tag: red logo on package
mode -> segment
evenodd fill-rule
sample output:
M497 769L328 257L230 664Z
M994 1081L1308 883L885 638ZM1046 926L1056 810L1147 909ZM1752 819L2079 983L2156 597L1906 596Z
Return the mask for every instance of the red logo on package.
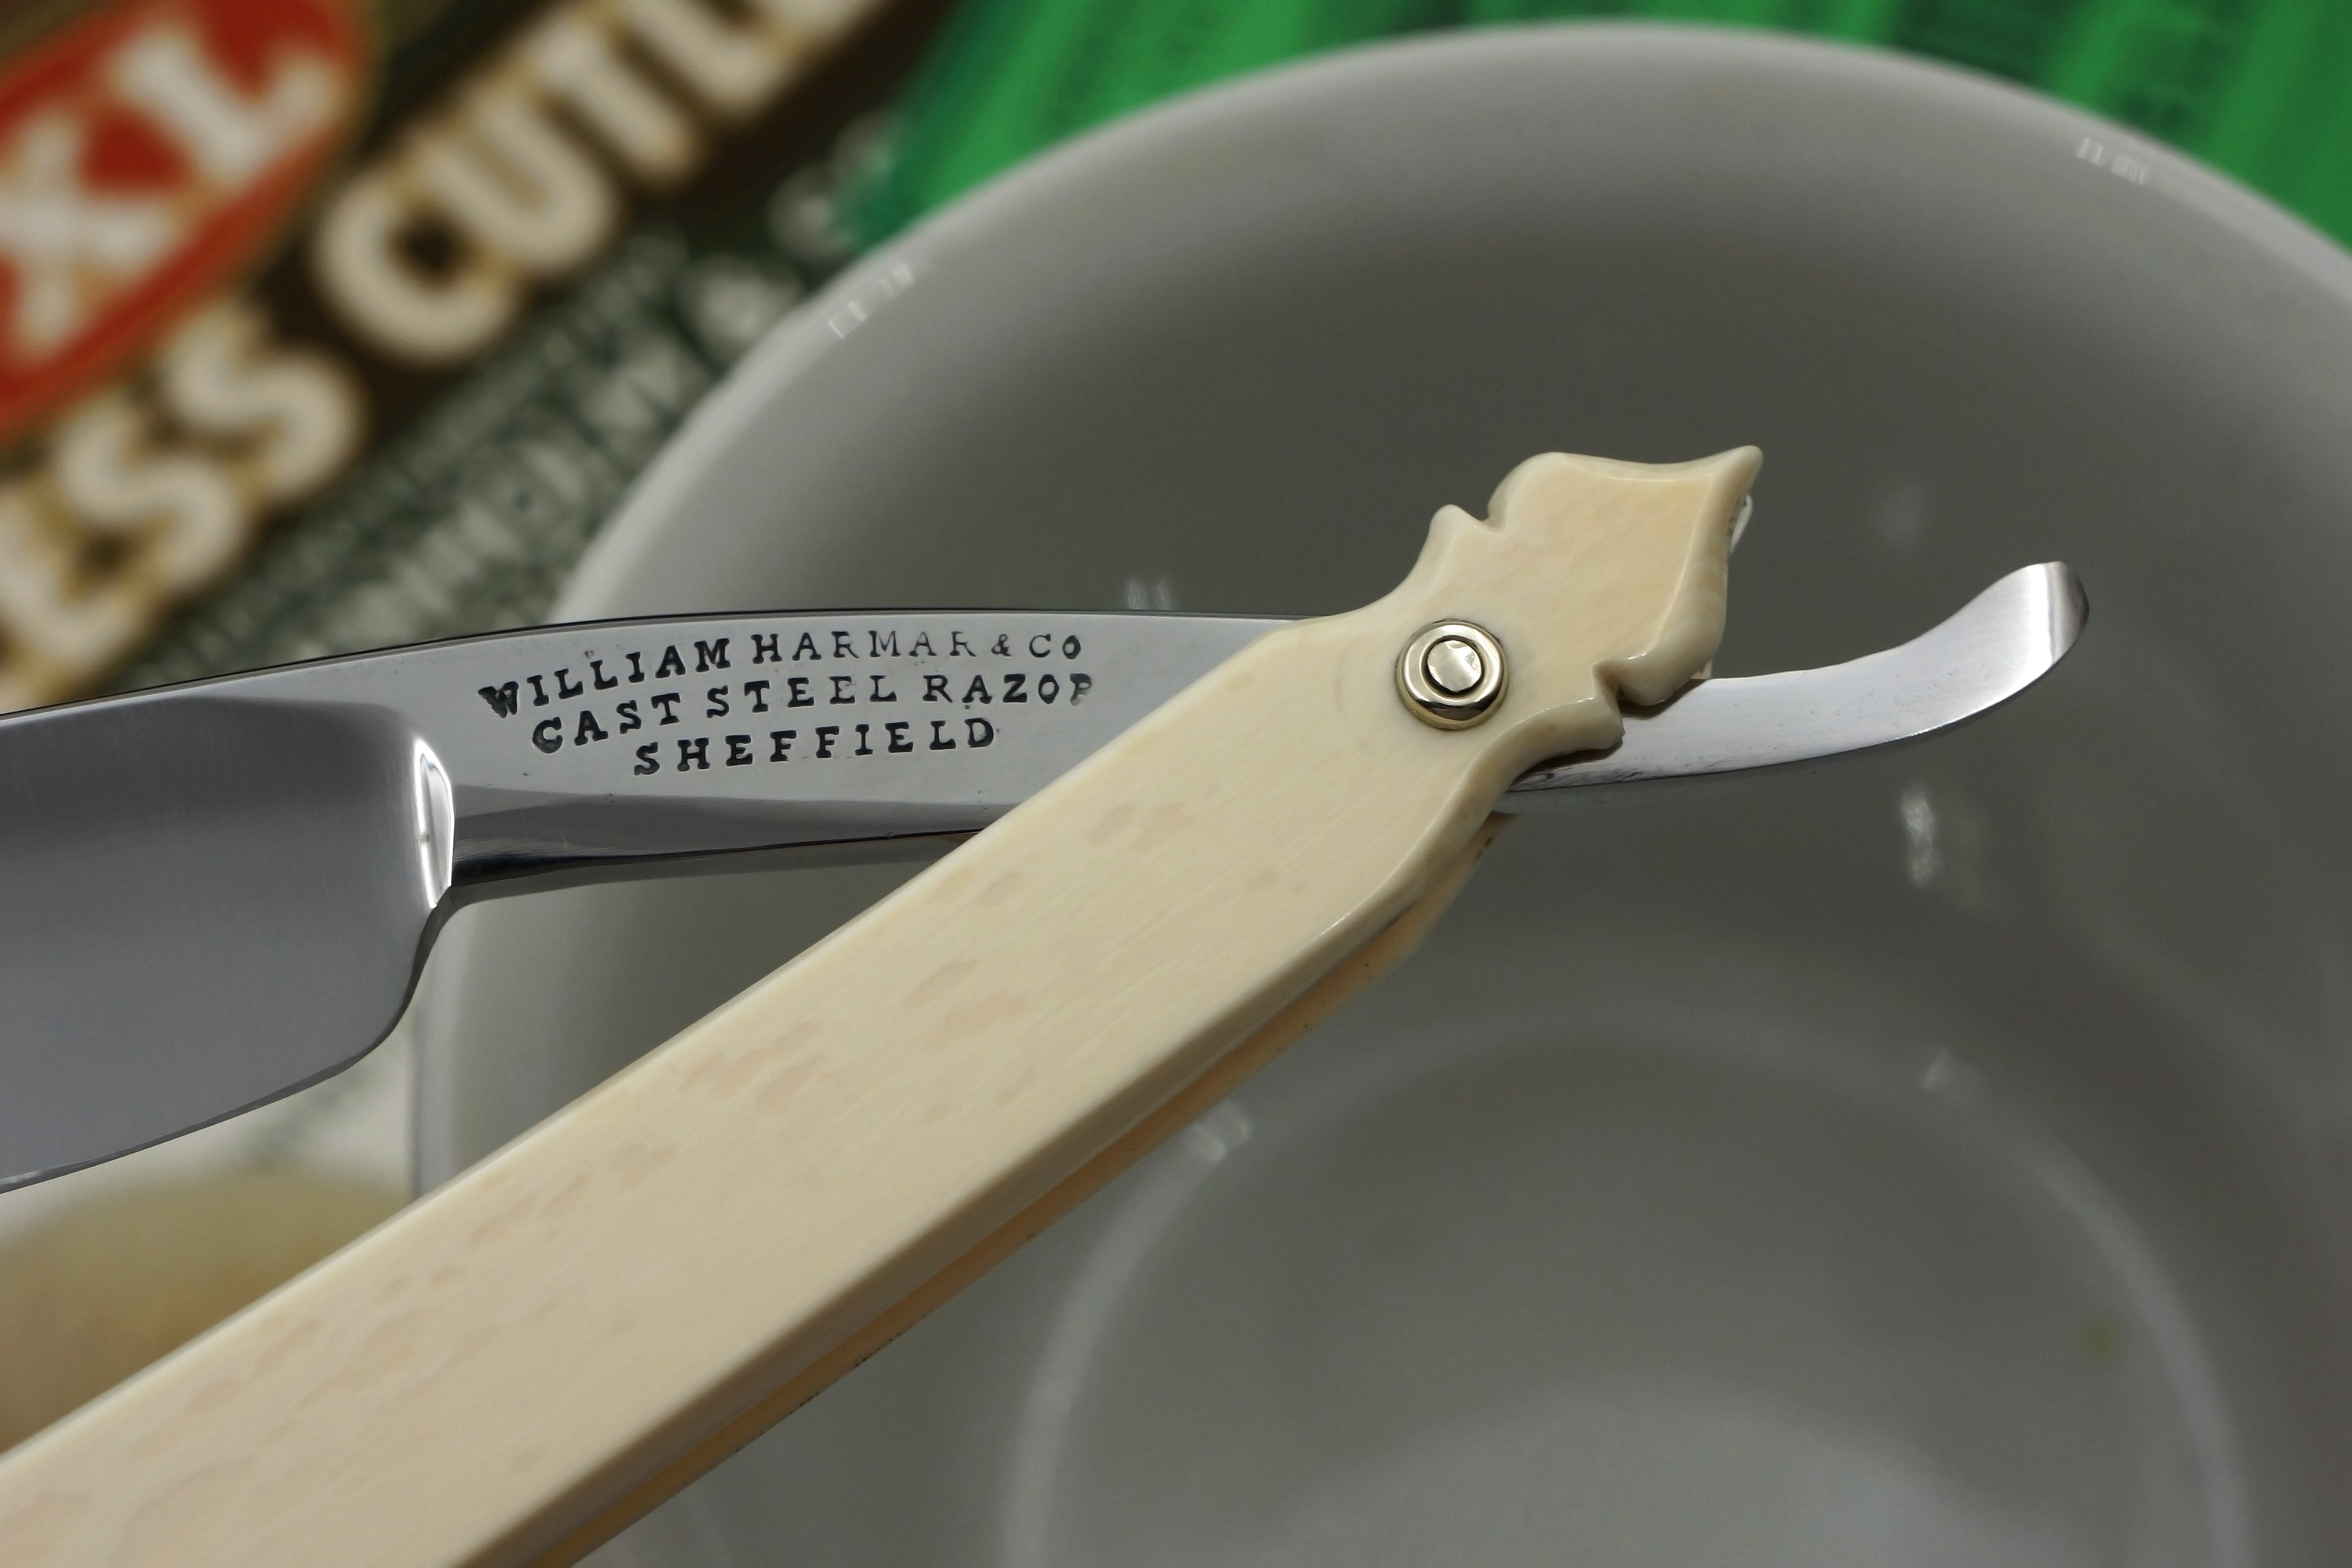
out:
M32 420L124 366L186 310L257 258L334 152L359 102L364 37L340 0L138 0L105 6L0 66L0 438L17 434Z

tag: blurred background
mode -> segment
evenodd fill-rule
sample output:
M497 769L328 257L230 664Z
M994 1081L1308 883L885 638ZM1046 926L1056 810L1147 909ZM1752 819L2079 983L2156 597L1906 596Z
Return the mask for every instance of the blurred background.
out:
M635 476L740 354L854 258L987 177L1076 132L1184 89L1318 51L1423 30L1547 18L1675 19L1780 28L1929 56L2074 101L2219 165L2341 239L2352 217L2352 7L2299 0L17 0L0 18L0 710L305 658L535 622ZM257 1113L80 1175L0 1196L0 1447L26 1436L390 1214L411 1192L408 1052L399 1035L356 1070Z

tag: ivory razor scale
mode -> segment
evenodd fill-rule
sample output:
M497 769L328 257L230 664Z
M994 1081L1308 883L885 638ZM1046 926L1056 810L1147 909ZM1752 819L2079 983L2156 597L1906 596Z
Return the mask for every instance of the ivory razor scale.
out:
M0 1185L34 1181L170 1137L316 1081L364 1055L394 1024L438 924L467 900L569 879L663 873L707 857L755 851L856 858L958 848L847 926L556 1117L272 1296L0 1460L0 1560L12 1564L490 1564L572 1561L771 1424L1193 1117L1413 945L1511 815L1568 801L1580 789L1814 760L1930 734L2005 701L2054 666L2084 626L2084 597L2063 565L2018 570L1913 643L1822 670L1705 679L1723 628L1727 557L1759 458L1747 449L1664 468L1549 454L1514 470L1482 519L1444 508L1409 579L1373 605L1326 620L992 611L778 614L566 626L297 666L0 720Z

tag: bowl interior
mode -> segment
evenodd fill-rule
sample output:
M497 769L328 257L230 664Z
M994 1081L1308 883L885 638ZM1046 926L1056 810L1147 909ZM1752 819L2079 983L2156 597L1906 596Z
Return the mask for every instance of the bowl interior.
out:
M1313 615L1368 601L1402 576L1435 506L1478 503L1517 458L1548 448L1672 460L1753 441L1768 454L1720 672L1828 663L1911 636L2011 566L2065 558L2091 586L2092 629L2045 687L1959 735L1812 773L1606 800L1518 824L1424 952L1180 1141L613 1548L615 1562L1170 1563L2315 1563L2352 1560L2352 1301L2347 1299L2346 700L2339 682L2352 587L2352 269L2325 243L2224 184L2069 110L1947 72L1822 47L1698 31L1566 27L1381 48L1262 79L1118 126L988 189L860 269L753 355L647 480L568 601L573 615L839 605L1160 606ZM461 915L427 977L422 1159L445 1174L511 1136L852 913L904 873L887 868L727 876L535 896Z

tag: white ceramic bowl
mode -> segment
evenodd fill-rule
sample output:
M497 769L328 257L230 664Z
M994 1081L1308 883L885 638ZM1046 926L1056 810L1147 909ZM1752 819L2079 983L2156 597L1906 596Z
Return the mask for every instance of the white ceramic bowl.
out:
M1830 661L1901 639L2011 566L2064 557L2092 586L2092 631L2048 686L1974 729L1913 751L1672 797L1601 800L1517 827L1423 954L1190 1133L623 1542L623 1562L1086 1564L2322 1565L2352 1562L2352 976L2344 942L2352 767L2352 266L2327 243L2231 184L2053 102L1884 56L1706 31L1560 27L1380 47L1260 78L1123 122L1001 180L866 263L753 353L646 479L563 605L568 616L901 603L1330 612L1397 581L1440 502L1477 503L1517 458L1551 447L1663 461L1756 441L1768 465L1738 569L1726 673ZM424 1163L444 1173L488 1151L853 912L900 873L833 870L564 892L470 911L444 943L425 1002Z

